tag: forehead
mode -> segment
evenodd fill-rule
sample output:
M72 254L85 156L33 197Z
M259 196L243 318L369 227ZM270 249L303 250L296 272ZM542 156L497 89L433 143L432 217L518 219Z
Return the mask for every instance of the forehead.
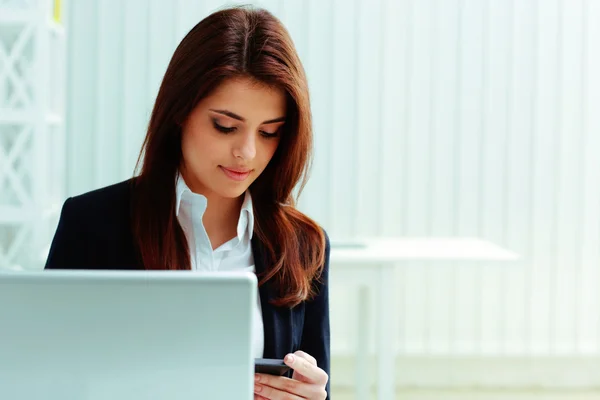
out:
M243 117L249 122L258 121L262 122L267 120L285 116L286 106L286 98L284 90L276 87L272 87L252 80L248 78L232 78L226 80L219 85L211 94L201 101L200 106L204 108L223 109L234 113Z

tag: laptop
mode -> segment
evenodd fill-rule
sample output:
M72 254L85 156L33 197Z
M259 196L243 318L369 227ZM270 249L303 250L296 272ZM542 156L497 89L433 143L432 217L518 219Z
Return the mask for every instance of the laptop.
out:
M123 400L252 399L254 362L251 351L252 307L257 300L257 281L254 274L247 272L137 271L71 271L50 270L34 272L0 272L0 399L38 400Z

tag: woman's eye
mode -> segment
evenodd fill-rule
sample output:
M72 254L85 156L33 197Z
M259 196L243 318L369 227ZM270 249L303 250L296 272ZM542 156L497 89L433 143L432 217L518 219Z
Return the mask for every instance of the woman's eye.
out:
M279 134L279 130L273 132L260 131L260 134L264 137L269 138L273 138L278 136Z
M234 127L225 127L219 124L214 120L213 121L213 125L215 129L222 133L228 134L226 133L231 133L237 129Z

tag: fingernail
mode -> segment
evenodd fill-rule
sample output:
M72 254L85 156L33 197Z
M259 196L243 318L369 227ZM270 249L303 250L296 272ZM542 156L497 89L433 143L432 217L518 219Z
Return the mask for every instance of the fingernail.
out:
M262 388L263 387L259 385L255 385L254 390L254 392L261 392Z
M255 378L254 378L257 383L260 379L260 376L259 375L255 375Z
M291 363L294 361L294 356L292 355L288 355L285 357L285 361Z

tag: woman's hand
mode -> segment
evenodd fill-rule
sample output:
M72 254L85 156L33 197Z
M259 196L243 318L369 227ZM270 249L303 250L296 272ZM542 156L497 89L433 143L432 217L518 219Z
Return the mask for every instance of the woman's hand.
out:
M264 374L255 374L254 399L284 400L296 400L300 399L319 400L323 400L327 398L327 394L325 388L329 378L326 372L318 367L315 359L311 356L301 351L298 351L293 354L288 354L283 361L294 371L292 379L285 377L275 376Z

